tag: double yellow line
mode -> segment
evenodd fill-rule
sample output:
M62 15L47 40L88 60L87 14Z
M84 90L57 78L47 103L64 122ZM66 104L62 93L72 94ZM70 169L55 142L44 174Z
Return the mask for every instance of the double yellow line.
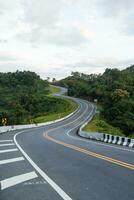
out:
M55 139L49 136L48 134L50 131L58 129L59 127L55 128L53 128L45 133L44 132L44 137L50 141L51 141L58 144L63 146L74 150L85 154L90 156L95 157L99 159L104 160L111 163L124 167L129 169L134 170L134 165L128 163L115 159L105 156L96 153L82 148L66 143ZM72 124L76 121L81 117L83 116L86 111L86 109L76 120L72 121L69 123L68 124L68 125ZM60 126L61 128L66 126L67 124Z
M45 134L44 132L44 137L48 140L61 145L63 146L74 150L85 154L90 156L95 157L99 159L104 160L117 165L133 170L134 170L134 165L118 160L105 156L104 156L100 154L95 153L91 151L81 148L78 147L67 143L65 143L61 141L57 140L53 138L48 135L48 132L46 132Z

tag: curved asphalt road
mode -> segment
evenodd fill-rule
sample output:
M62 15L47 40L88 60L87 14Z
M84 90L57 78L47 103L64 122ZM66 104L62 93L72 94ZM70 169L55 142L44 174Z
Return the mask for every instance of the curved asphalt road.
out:
M61 199L70 200L134 200L134 150L127 148L83 139L77 136L78 127L82 124L89 118L90 118L94 111L94 107L89 103L79 99L75 99L79 105L79 109L72 116L67 119L57 123L39 128L35 128L23 131L0 135L0 179L1 183L0 200L59 200ZM15 150L11 152L10 149L17 149ZM18 160L11 161L13 158ZM18 183L16 180L22 180ZM4 152L6 150L9 152Z

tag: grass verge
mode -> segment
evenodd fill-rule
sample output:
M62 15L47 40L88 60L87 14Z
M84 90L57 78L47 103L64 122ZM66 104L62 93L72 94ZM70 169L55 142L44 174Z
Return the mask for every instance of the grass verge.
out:
M50 85L49 86L49 95L51 95L59 92L60 90L60 89L54 86Z
M64 99L64 102L65 100L68 104L69 103L68 109L62 112L58 112L52 113L42 116L37 117L32 119L33 122L36 123L42 123L44 122L53 121L64 117L75 111L77 109L78 105L74 102L73 101Z
M76 110L78 106L74 101L66 99L62 97L54 97L55 99L59 99L59 98L64 101L66 105L64 109L62 109L62 111L59 110L55 112L51 113L47 113L46 115L40 116L33 118L32 117L32 122L35 123L41 123L45 122L52 121L62 118L68 115ZM49 92L50 90L49 96L52 96L52 94L58 93L60 90L57 88L51 85L49 87Z
M114 127L113 126L109 124L97 114L96 114L92 120L92 121L87 124L84 128L83 130L89 132L87 131L92 132L94 132L105 133L113 135L125 136L122 131L118 128Z

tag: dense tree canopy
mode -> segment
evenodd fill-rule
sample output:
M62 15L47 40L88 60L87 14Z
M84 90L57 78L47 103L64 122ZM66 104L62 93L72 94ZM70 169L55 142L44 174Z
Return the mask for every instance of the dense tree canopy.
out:
M122 129L126 135L132 133L134 133L134 65L124 70L112 69L107 68L103 74L91 74L89 75L77 72L72 72L71 76L68 77L56 83L56 84L67 87L68 89L68 94L72 96L81 97L92 100L97 99L99 103L101 103L103 109L101 113L101 114L109 123Z
M12 124L20 124L32 122L31 121L32 118L57 112L67 109L68 103L61 99L48 96L49 92L49 86L48 81L42 80L38 75L33 72L26 71L20 72L21 71L17 71L14 73L0 73L0 125L2 125L2 118L7 118L7 125Z

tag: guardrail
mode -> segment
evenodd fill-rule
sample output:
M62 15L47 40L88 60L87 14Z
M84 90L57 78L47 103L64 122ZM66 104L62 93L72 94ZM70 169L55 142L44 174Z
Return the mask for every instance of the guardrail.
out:
M43 123L33 124L19 125L4 126L0 126L0 134L7 132L13 131L15 130L26 129L38 127L49 125L54 123L59 122L66 119L70 117L78 111L79 107L78 105L78 108L73 112L63 118L52 121L47 122Z
M107 143L115 144L129 147L134 148L134 139L130 139L130 138L113 135L103 133L89 132L81 131L80 128L78 132L79 136L90 139L99 141Z
M78 111L79 107L79 104L78 107L75 111L64 117L60 119L55 120L43 123L32 124L20 125L3 126L0 126L0 134L7 132L13 131L15 130L26 129L38 127L49 125L54 123L59 122L68 118ZM54 86L60 89L60 92L53 94L55 96L62 96L60 95L64 96L63 94L67 93L67 88L65 88L58 86ZM69 98L71 97L66 97ZM73 99L72 97L71 99Z
M95 132L87 132L82 130L88 123L89 122L91 121L96 112L96 108L94 106L94 109L89 119L80 127L78 131L78 135L85 138L99 141L107 143L115 144L129 147L134 148L134 139L126 138L128 137L123 137L115 135L108 134Z
M131 147L133 148L134 146L134 139L129 138L120 136L116 136L108 134L103 134L103 140L101 141L105 142L119 145Z

